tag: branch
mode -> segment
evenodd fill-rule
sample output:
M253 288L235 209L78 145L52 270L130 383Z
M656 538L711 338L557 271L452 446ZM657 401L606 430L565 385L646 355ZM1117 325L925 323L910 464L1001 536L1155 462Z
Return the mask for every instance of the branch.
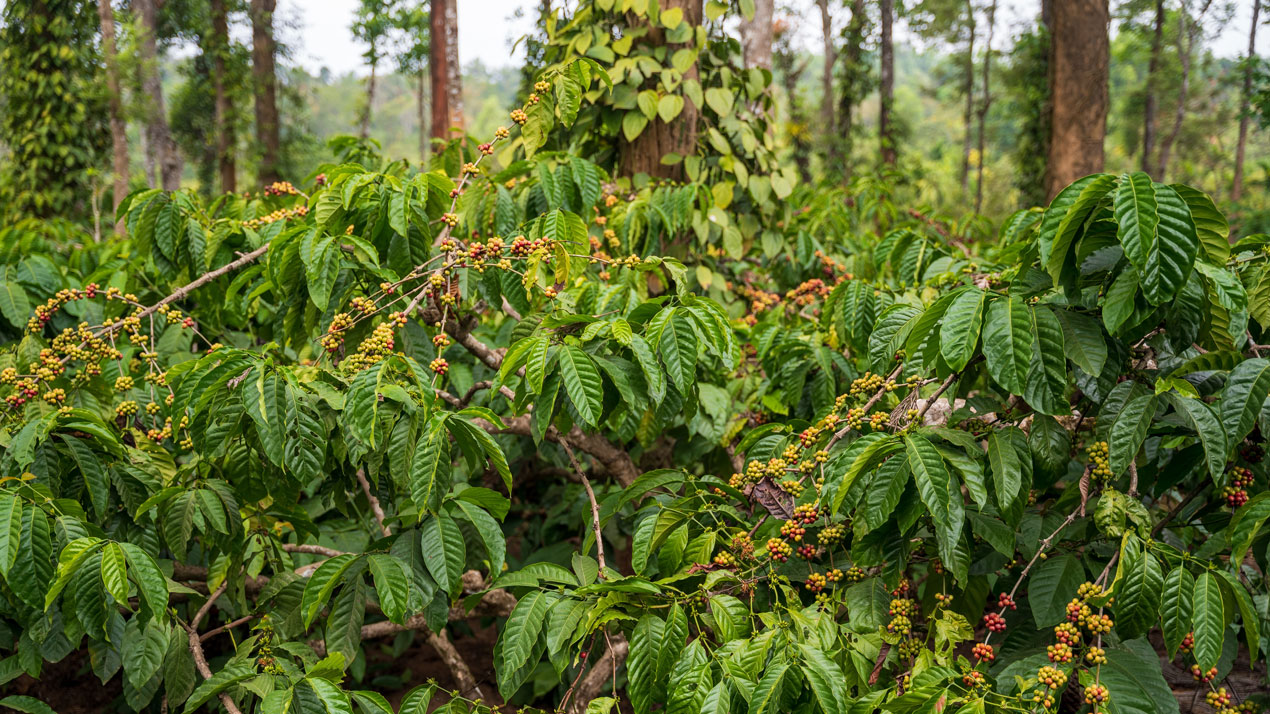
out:
M197 626L210 610L215 600L224 593L229 581L225 581L214 591L209 595L206 601L185 628L188 635L189 647L197 669L204 679L210 679L213 675L203 653L200 636L197 631ZM228 694L221 692L218 697L229 714L242 714L232 699Z
M567 440L561 438L560 443L566 453L573 468L580 478L590 503L592 518L592 527L596 541L600 580L605 578L604 572L606 565L600 517L600 508L590 482L578 462L573 451Z
M959 372L955 372L949 375L936 391L927 399L925 404L920 410L912 422L921 425L924 417L929 410L939 398L952 384L959 375Z
M389 528L384 525L385 513L377 497L372 494L371 487L363 469L359 468L356 472L356 476L367 499L383 537L387 537L391 536L391 532Z
M574 688L573 697L568 709L569 714L584 714L589 703L600 695L606 684L611 683L617 668L626 660L629 650L629 642L620 634L613 637L609 643L609 647Z

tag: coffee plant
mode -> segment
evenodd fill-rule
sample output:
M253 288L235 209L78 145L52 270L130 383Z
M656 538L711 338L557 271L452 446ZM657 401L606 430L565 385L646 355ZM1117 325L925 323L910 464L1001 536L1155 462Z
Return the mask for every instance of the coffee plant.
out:
M1270 404L1270 237L1231 238L1224 216L1204 193L1137 174L1086 176L1046 207L1015 213L996 235L893 204L886 188L863 178L844 196L795 187L754 142L764 135L734 116L737 86L761 104L768 76L728 75L728 43L682 36L706 65L697 89L674 75L689 60L638 54L611 77L595 56L613 37L582 20L552 38L561 53L494 137L453 141L426 171L380 160L363 144L307 180L206 202L193 192L136 191L118 209L128 235L95 245L59 223L19 223L3 231L1 376L6 404L0 430L0 682L82 653L94 677L120 685L116 708L127 711L378 712L565 710L573 712L1179 712L1164 668L1184 669L1222 714L1261 711L1265 696L1237 701L1225 682L1266 661L1270 506L1264 450ZM630 181L595 147L680 109L687 100L708 126L680 181ZM453 675L448 685L422 684L391 704L375 675L415 637L434 649ZM675 33L679 22L638 2L595 2L594 13ZM474 671L464 638L473 622L496 623L492 685ZM10 697L4 704L39 711L30 698Z

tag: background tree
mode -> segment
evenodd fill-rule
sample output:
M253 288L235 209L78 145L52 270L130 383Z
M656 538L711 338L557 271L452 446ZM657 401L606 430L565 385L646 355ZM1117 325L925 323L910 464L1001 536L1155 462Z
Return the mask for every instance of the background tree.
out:
M843 143L841 172L844 183L850 182L852 173L854 137L857 127L854 120L859 107L874 84L874 76L866 59L866 42L871 30L865 0L852 0L850 18L843 30L844 47L839 65L838 124L839 134Z
M1080 177L1101 171L1104 165L1104 141L1108 108L1109 16L1108 0L1072 0L1054 3L1052 13L1050 93L1052 110L1051 135L1045 183L1047 197L1052 198L1060 190Z
M1253 78L1257 62L1256 39L1261 0L1252 0L1252 14L1249 35L1248 51L1243 61L1242 70L1242 89L1240 97L1239 128L1236 150L1231 196L1231 201L1238 201L1242 197L1244 168L1248 131L1251 120L1250 106L1253 87Z
M179 189L183 167L183 158L173 138L166 114L158 48L158 0L131 0L137 24L138 71L144 99L146 166L151 177L157 169L159 185L166 190Z
M823 146L828 170L832 172L840 170L842 142L837 130L836 94L834 84L835 67L838 61L833 28L833 20L829 0L816 0L821 22L822 42L822 59L820 117L820 142Z
M894 51L892 35L892 26L894 19L894 0L880 0L880 29L879 52L880 61L879 80L879 118L878 123L880 160L883 164L895 165L897 157L897 149L895 137L893 112L894 100Z
M98 0L102 54L107 85L109 118L112 146L112 173L113 195L112 208L116 208L128 193L130 176L128 146L126 131L126 119L124 115L122 88L115 35L115 18L111 0Z
M99 28L95 4L86 0L34 0L22 3L10 2L4 6L0 31L0 138L11 152L0 167L0 215L9 221L21 217L83 217L89 214L91 170L99 164L110 136L105 123L108 96L103 89L99 50L96 38Z
M975 203L975 212L979 213L982 209L984 184L984 169L986 150L986 131L987 117L993 101L991 86L991 73L993 50L992 45L994 36L997 5L997 0L992 0L988 7L986 19L987 30L982 67L982 94L977 113L977 173Z
M236 191L236 149L235 110L228 69L230 49L228 0L210 0L210 18L211 24L206 51L211 59L211 75L214 93L215 152L220 191L231 193Z
M1149 173L1153 170L1152 161L1155 151L1157 97L1159 68L1163 41L1165 17L1165 0L1155 0L1153 30L1150 59L1147 70L1143 115L1142 148L1142 170Z
M742 18L740 29L745 66L772 70L774 0L753 0L754 12L752 18Z
M420 162L427 160L430 133L426 109L428 98L428 62L430 54L430 14L421 7L406 5L396 9L394 18L395 32L397 37L395 54L398 70L402 75L413 79L414 86Z
M274 35L273 17L276 7L276 0L250 0L250 17L252 29L252 69L256 132L256 140L260 156L257 172L257 182L263 185L279 180L278 165L281 146L277 96L277 72L276 67L277 45Z
M352 29L354 37L367 45L363 57L370 70L366 80L365 103L362 108L359 121L359 136L364 139L369 137L371 120L375 102L379 66L385 55L385 42L392 25L394 0L361 0L357 10Z

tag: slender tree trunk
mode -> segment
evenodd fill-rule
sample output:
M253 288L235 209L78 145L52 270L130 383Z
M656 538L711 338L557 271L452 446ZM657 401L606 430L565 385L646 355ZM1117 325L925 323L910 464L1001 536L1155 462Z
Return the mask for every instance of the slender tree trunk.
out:
M138 17L138 40L139 68L143 95L147 96L145 139L147 147L153 155L153 163L157 168L161 187L166 190L179 190L183 163L182 158L171 135L166 116L158 60L156 32L157 22L157 11L156 0L133 0L133 7Z
M1162 48L1165 13L1164 0L1156 0L1154 31L1147 75L1144 113L1142 157L1141 166L1143 171L1150 172L1152 156L1155 150L1157 97L1158 77L1159 65Z
M679 116L669 125L656 116L633 141L620 140L619 157L620 174L627 176L643 173L653 177L676 179L683 179L683 162L668 166L661 163L662 157L671 152L690 157L696 151L699 111L692 102L686 102ZM694 27L701 25L704 16L702 0L662 0L662 12L676 7L683 10L683 21ZM654 46L666 44L665 33L661 28L654 27L640 40ZM684 73L684 80L698 78L698 68L695 61ZM667 45L668 54L678 49L680 45Z
M1109 38L1108 33L1109 13L1108 0L1063 0L1052 4L1050 81L1052 114L1051 135L1045 183L1047 197L1051 198L1076 179L1104 170L1104 143L1108 105Z
M1253 65L1256 55L1256 35L1259 18L1260 0L1253 0L1253 10L1251 27L1249 35L1249 48L1244 71L1243 85L1240 110L1240 120L1231 197L1231 201L1239 201L1242 195L1244 166L1246 146L1251 116L1249 108L1252 93L1253 71Z
M984 175L986 120L992 101L990 80L992 52L992 44L995 26L995 14L997 7L997 0L992 0L987 17L988 34L986 38L982 80L983 88L981 101L978 113L978 140L977 171L975 206L975 212L980 214L982 206Z
M377 82L377 71L378 59L373 39L371 53L374 58L370 64L370 73L367 79L366 88L365 104L360 117L359 136L364 139L369 137Z
M417 71L416 82L416 106L418 125L420 159L421 163L427 162L429 136L425 104L426 75L422 67Z
M822 139L826 148L826 155L831 170L836 169L840 161L841 154L837 136L837 122L834 91L834 70L836 63L836 51L833 34L832 23L828 0L817 0L822 26L824 64L821 77L822 93L820 112Z
M894 11L894 0L880 0L881 18L880 63L880 92L879 125L880 153L883 164L894 165L897 159L897 150L893 133L893 121L892 117L894 82L894 62L892 36L892 26Z
M211 0L211 42L213 83L215 95L214 121L215 129L215 148L221 191L225 193L236 193L236 169L234 151L233 104L227 85L227 58L229 50L228 15L225 0Z
M448 75L447 90L449 94L448 104L450 113L450 126L459 128L461 134L465 126L460 57L458 41L458 21L457 0L447 0L445 10L445 26L447 60L446 64Z
M276 6L276 0L251 0L250 11L253 34L252 49L252 63L256 132L261 155L257 178L258 183L264 185L279 180L278 165L280 150L280 133L276 94L277 90L276 67L276 44L273 28L273 16Z
M113 175L113 199L112 208L117 208L128 192L129 180L129 161L125 119L123 113L121 87L115 40L115 20L111 0L97 0L101 27L103 56L105 64L108 93L108 107L112 141L113 157L112 167ZM122 232L122 221L116 228Z
M963 196L968 196L968 186L972 148L972 137L974 97L974 52L976 36L976 25L972 0L966 0L968 40L964 71L963 93L965 97L965 103L963 117L964 132L963 141L963 154L960 172L960 183Z
M1178 30L1177 47L1181 64L1181 74L1178 98L1171 130L1161 143L1159 151L1158 167L1155 176L1156 180L1165 181L1171 150L1177 139L1184 123L1188 98L1192 56L1194 45L1194 27L1188 27L1187 18L1188 9L1184 1L1178 15Z
M864 0L852 0L851 19L847 29L847 41L843 64L844 79L838 112L843 148L842 171L844 185L849 184L852 172L853 138L853 124L855 105L860 101L858 77L863 65L863 48L866 23L866 10Z
M449 78L446 24L446 12L447 0L431 0L430 19L430 58L429 65L431 85L431 138L444 140L448 139L450 124L449 91L448 86Z
M755 12L752 20L742 19L740 27L744 66L772 70L772 60L774 0L754 0Z

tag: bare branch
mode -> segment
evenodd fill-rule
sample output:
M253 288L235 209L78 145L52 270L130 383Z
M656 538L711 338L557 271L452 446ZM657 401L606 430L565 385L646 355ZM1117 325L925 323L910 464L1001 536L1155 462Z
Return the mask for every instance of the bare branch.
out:
M574 470L580 478L590 503L592 518L592 527L596 543L599 568L599 578L605 579L604 572L606 565L600 517L599 505L590 482L580 465L567 439L561 439L560 443L567 455Z
M378 499L372 492L371 487L363 469L359 468L356 472L356 476L367 499L383 537L387 537L391 536L391 531L384 523L385 517L385 513Z

